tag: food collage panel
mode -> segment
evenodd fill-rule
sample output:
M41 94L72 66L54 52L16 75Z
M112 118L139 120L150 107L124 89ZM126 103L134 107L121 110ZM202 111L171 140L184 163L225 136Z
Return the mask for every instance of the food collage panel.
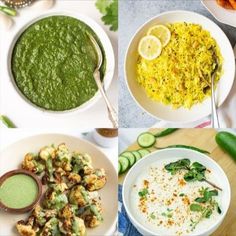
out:
M0 236L236 236L236 72L236 0L4 0L0 0Z

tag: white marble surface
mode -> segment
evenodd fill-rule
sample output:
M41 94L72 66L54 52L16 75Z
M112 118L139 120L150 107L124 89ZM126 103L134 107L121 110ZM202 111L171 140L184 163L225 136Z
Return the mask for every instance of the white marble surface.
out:
M236 28L220 23L214 19L214 17L205 9L200 0L138 0L140 1L132 0L121 0L119 6L119 82L119 121L120 127L149 127L154 125L159 121L149 115L137 105L129 93L125 82L124 75L124 58L127 47L130 40L138 28L144 23L151 18L157 15L162 12L174 10L187 10L196 12L206 16L212 20L221 27L221 28L226 34L230 40L232 45L235 45L236 41ZM226 103L230 103L227 100Z
M28 7L19 11L19 15L14 18L14 26L8 31L5 30L0 32L0 49L1 53L0 58L0 114L3 114L7 116L15 123L17 127L23 128L44 127L65 127L70 128L81 127L85 128L94 127L111 127L111 124L107 114L107 109L102 98L93 106L84 112L65 115L48 115L34 108L21 99L12 84L7 71L8 48L14 34L19 28L20 26L34 18L34 15L40 13L44 14L50 11L68 11L72 13L76 13L83 14L91 18L99 24L104 29L111 41L113 46L116 59L117 57L118 49L118 41L117 43L118 34L110 31L109 27L105 26L101 20L101 13L96 9L94 0L55 0L56 4L50 10L43 10L40 8L32 7ZM115 108L117 108L118 92L118 75L116 70L110 87L107 94ZM45 0L38 0L43 1Z

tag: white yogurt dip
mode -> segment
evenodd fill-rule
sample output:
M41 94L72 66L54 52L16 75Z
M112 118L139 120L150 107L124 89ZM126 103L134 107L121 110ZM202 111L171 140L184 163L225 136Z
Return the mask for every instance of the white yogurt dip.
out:
M201 191L204 188L208 188L208 191L216 189L204 181L185 182L184 175L188 170L181 170L172 176L164 167L165 165L180 159L181 158L171 158L173 159L159 160L149 166L142 169L133 184L130 193L130 203L132 211L139 223L159 235L194 235L204 231L212 225L224 212L219 213L217 210L217 203L221 210L222 192L218 190L218 196L212 197L213 204L216 204L211 213L209 218L201 217L203 211L199 212L193 211L189 208L191 204L197 204L209 211L209 207L208 203L201 203L195 202L196 198L203 197ZM220 176L216 176L211 170L207 169L205 172L205 178L220 187Z

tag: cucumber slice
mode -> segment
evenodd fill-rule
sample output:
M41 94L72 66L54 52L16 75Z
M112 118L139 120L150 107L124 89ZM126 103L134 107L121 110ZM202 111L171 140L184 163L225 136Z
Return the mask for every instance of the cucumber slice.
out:
M130 166L129 159L124 156L119 156L119 159L118 159L121 166L121 172L119 173L124 173L129 167Z
M151 152L147 149L139 149L138 151L142 157L143 157L149 154Z
M132 152L135 157L135 162L136 162L142 158L142 157L138 151L132 151Z
M150 147L154 145L156 141L156 138L152 133L148 132L143 132L145 133L141 133L138 137L137 139L137 143L138 143L140 147L146 148Z
M119 161L118 162L118 174L120 174L121 170L121 165Z
M130 165L130 167L134 164L136 160L134 154L132 152L126 151L120 154L122 155L119 156L124 156L129 159Z

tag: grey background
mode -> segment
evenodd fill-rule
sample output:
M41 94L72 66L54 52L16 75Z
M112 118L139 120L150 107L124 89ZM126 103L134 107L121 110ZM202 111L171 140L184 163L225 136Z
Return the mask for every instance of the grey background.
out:
M201 3L200 0L120 0L119 3L119 82L119 127L149 127L154 125L158 120L154 118L148 114L138 106L129 93L125 82L124 75L124 58L127 47L130 40L138 28L144 23L151 18L162 12L173 10L188 10L196 12L206 16L211 19L221 27L221 28L226 34L230 40L232 45L235 45L236 41L236 28L220 23L214 19L214 18L205 8Z

